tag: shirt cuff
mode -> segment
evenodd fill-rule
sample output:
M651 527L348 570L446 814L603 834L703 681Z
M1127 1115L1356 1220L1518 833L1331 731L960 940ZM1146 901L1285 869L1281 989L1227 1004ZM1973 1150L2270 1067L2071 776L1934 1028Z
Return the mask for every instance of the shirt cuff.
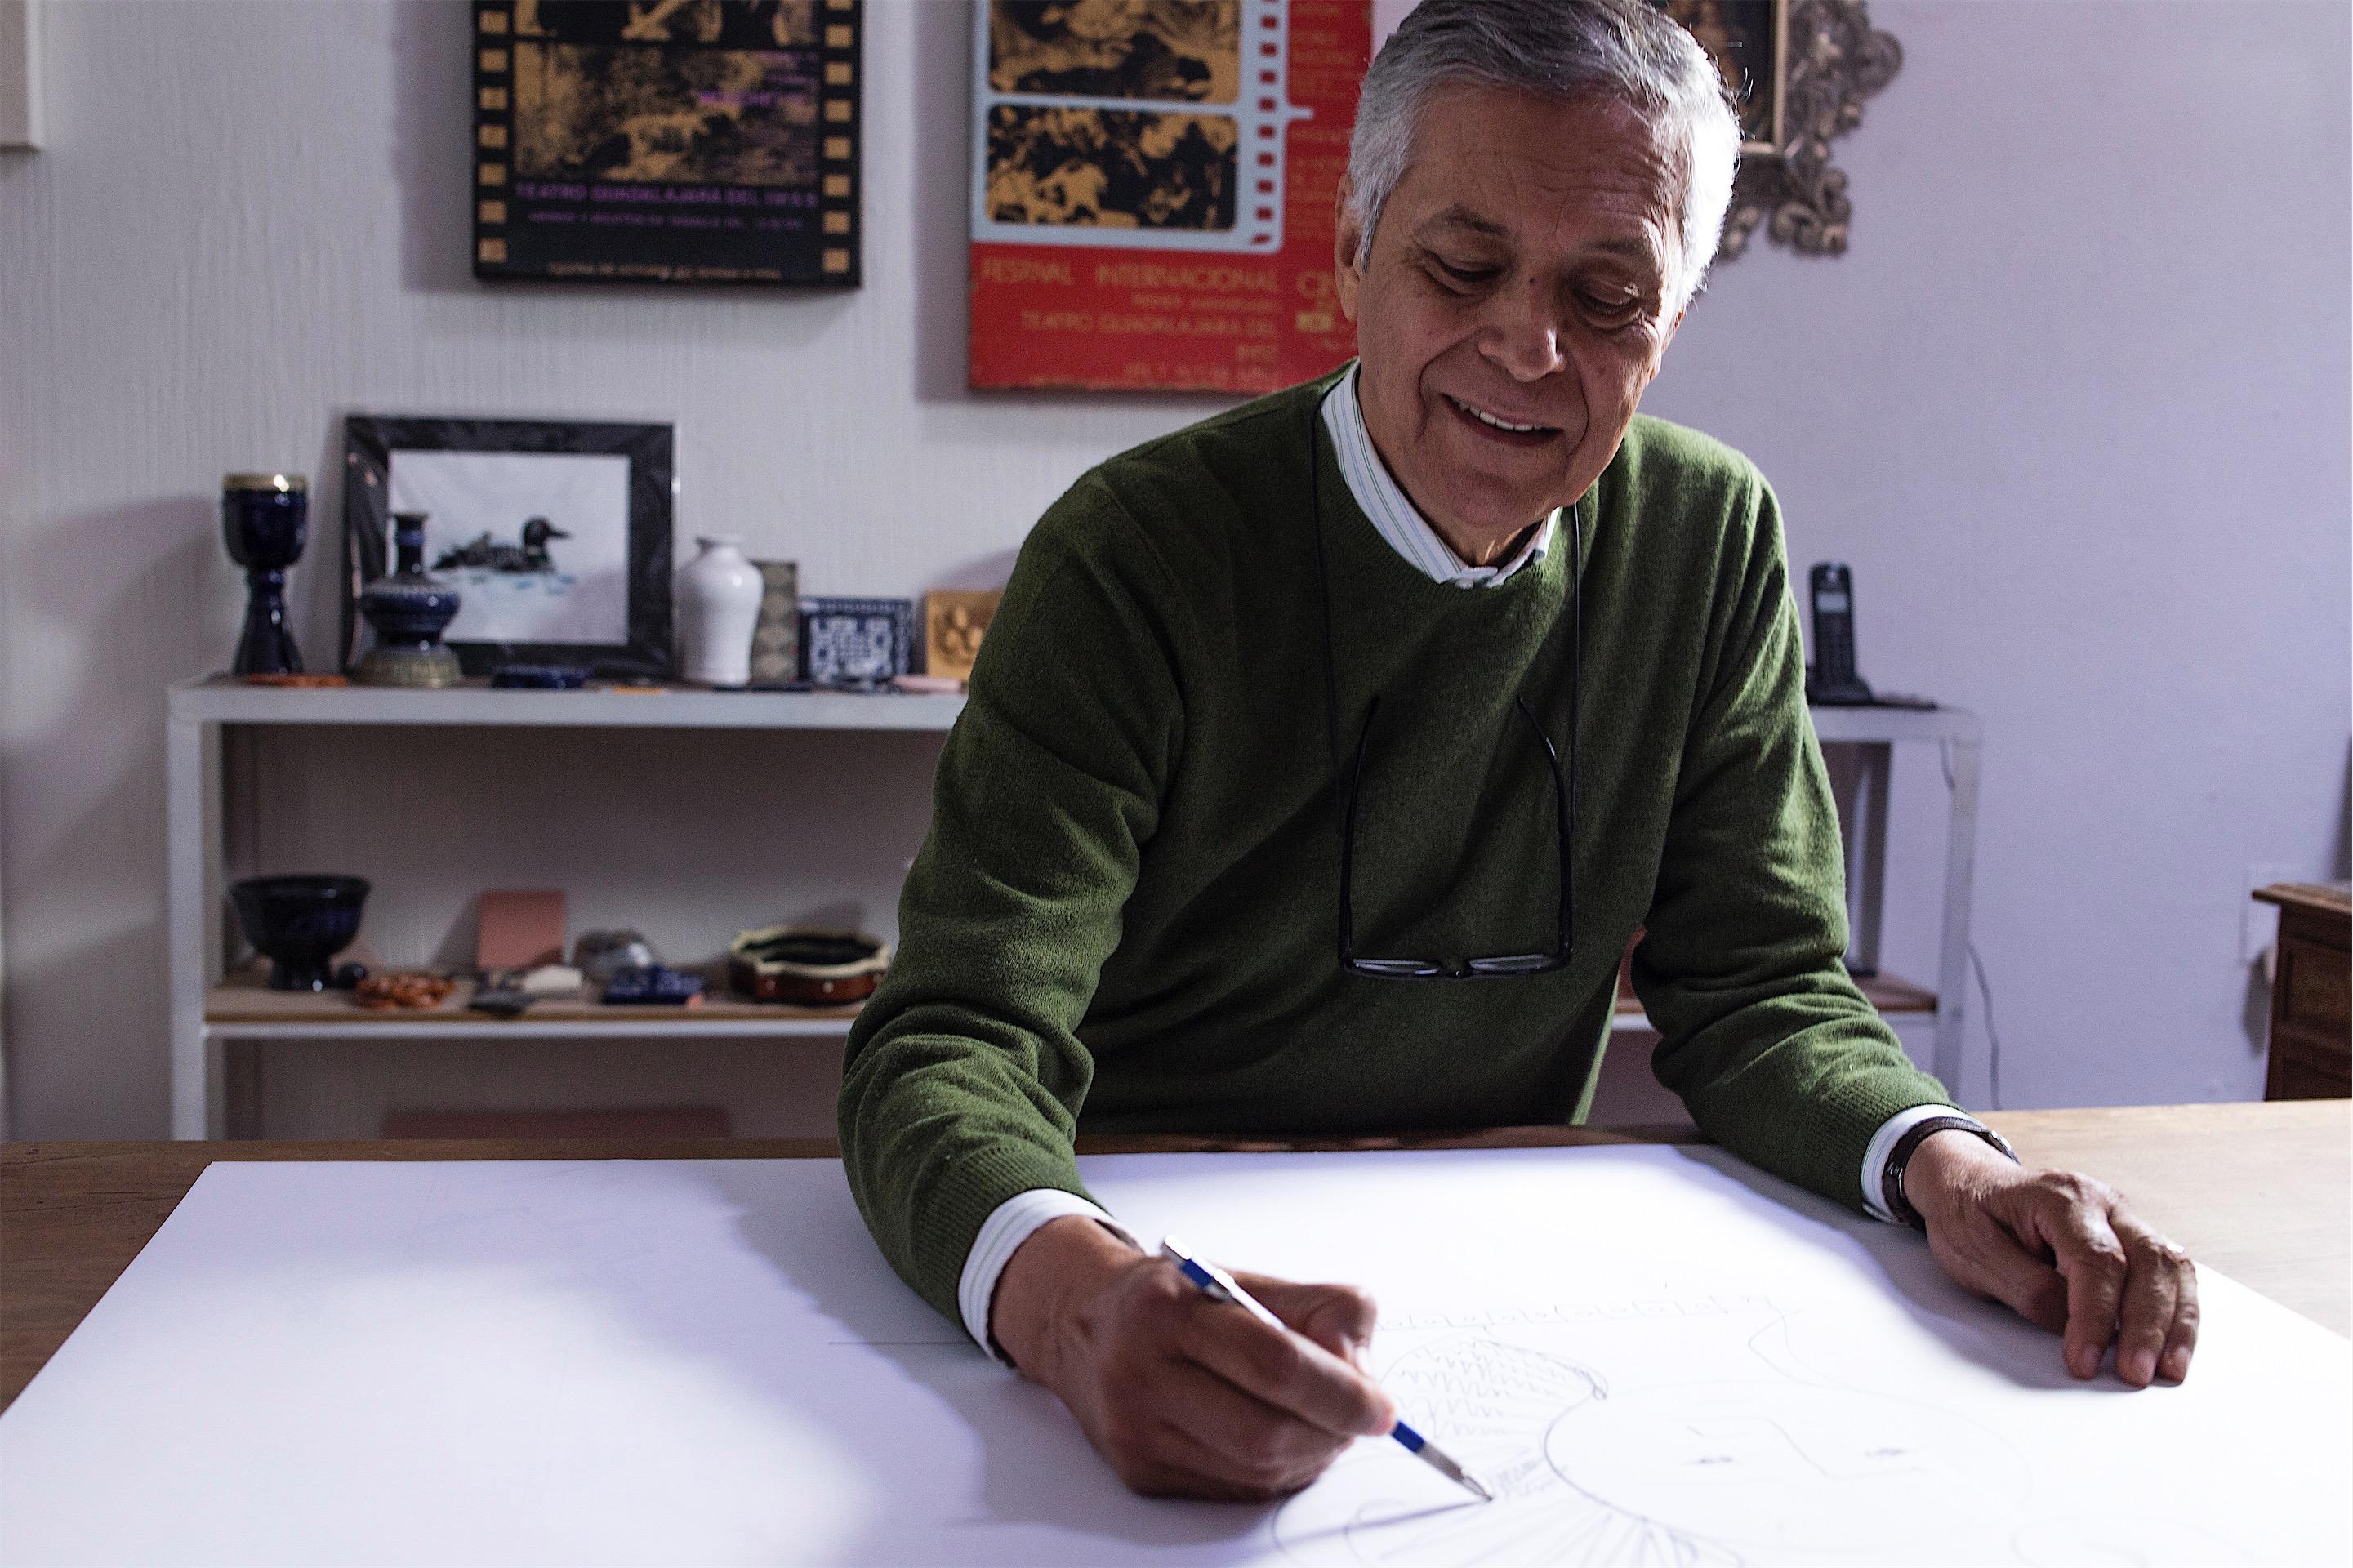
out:
M1134 1237L1093 1202L1060 1189L1038 1188L1018 1193L996 1207L983 1223L967 1255L959 1280L957 1301L962 1322L976 1343L1000 1360L1008 1360L988 1334L989 1311L1002 1270L1018 1248L1040 1227L1053 1220L1073 1215L1092 1218L1132 1246L1137 1245Z
M1867 1144L1860 1175L1865 1210L1874 1217L1888 1224L1901 1224L1884 1204L1882 1179L1885 1162L1898 1141L1918 1122L1936 1117L1959 1117L1975 1124L1975 1120L1951 1105L1932 1103L1912 1107L1895 1113L1882 1123Z

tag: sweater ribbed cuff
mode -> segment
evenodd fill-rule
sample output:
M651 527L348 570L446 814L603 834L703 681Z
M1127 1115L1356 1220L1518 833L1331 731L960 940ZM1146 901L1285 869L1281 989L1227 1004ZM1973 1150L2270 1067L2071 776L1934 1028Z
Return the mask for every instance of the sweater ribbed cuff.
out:
M1007 1201L1037 1190L1056 1190L1082 1202L1092 1203L1078 1177L1074 1158L1024 1142L1002 1139L960 1151L926 1173L934 1179L920 1182L906 1217L912 1279L921 1294L946 1317L963 1325L966 1320L960 1296L965 1266L987 1221Z

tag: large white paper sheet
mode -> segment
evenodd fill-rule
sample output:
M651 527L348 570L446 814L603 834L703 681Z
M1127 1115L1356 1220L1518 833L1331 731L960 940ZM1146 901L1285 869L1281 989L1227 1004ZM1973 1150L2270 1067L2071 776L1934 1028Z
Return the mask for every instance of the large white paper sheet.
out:
M2212 1272L2204 1273L2205 1337L2188 1384L2140 1392L2065 1377L2052 1338L1946 1284L1915 1236L1856 1220L1711 1150L1619 1149L1114 1157L1086 1162L1089 1183L1141 1236L1173 1230L1227 1264L1366 1284L1384 1303L1374 1362L1412 1421L1500 1487L1500 1501L1475 1505L1383 1440L1359 1444L1316 1486L1276 1508L1155 1502L1125 1494L1052 1398L997 1366L907 1291L878 1259L833 1162L216 1163L0 1424L0 1558L10 1563L801 1563L1569 1564L2344 1563L2353 1556L2353 1346Z

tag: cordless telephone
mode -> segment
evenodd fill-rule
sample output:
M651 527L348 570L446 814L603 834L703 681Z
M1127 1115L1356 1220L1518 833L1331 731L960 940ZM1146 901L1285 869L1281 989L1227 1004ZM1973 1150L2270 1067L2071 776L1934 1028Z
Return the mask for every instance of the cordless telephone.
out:
M1859 676L1855 645L1853 592L1850 569L1844 563L1828 562L1815 563L1809 572L1814 660L1808 668L1807 692L1809 703L1823 707L1868 706L1932 709L1936 705L1928 699L1889 693L1878 694Z
M1810 571L1810 608L1815 659L1809 668L1808 697L1810 703L1830 706L1871 704L1872 689L1857 674L1851 572L1844 563L1828 562L1815 563Z

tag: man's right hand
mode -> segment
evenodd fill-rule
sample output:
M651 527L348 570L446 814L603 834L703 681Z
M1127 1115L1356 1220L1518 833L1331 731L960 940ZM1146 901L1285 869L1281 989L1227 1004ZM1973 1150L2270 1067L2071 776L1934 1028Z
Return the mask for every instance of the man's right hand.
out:
M988 1321L992 1335L1023 1373L1056 1393L1121 1479L1140 1494L1262 1501L1305 1487L1356 1436L1387 1434L1398 1419L1392 1401L1355 1363L1373 1331L1372 1299L1349 1286L1298 1284L1240 1273L1238 1281L1298 1332L1280 1333L1238 1306L1214 1300L1186 1281L1172 1264L1139 1252L1087 1216L1064 1216L1039 1228L1015 1252L1000 1274Z

